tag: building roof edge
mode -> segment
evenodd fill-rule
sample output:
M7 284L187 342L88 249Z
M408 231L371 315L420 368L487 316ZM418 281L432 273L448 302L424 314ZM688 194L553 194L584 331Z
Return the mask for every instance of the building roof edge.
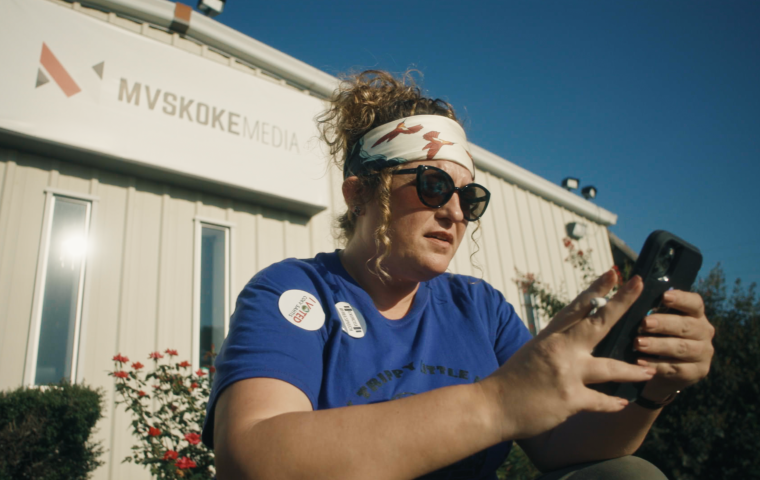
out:
M197 12L193 10L189 27L185 35L280 77L286 81L299 86L321 97L329 98L338 86L339 80L335 77ZM618 216L513 163L474 144L470 144L476 166L591 220L604 225L615 225ZM167 0L81 0L81 4L91 6L169 28L174 19L175 3Z
M205 44L265 70L322 97L329 97L338 85L337 78L242 33L193 10L188 30L183 34ZM81 0L81 4L120 14L154 24L169 29L174 19L175 3L167 0Z

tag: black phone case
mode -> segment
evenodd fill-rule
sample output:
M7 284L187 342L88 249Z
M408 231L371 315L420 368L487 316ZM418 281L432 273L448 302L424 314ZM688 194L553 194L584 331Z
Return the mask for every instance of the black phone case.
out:
M660 308L663 293L671 289L689 291L696 278L702 263L702 256L700 250L670 232L659 230L649 235L633 268L632 275L640 275L645 284L641 295L638 299L595 348L593 352L594 356L612 358L635 364L640 355L634 350L633 343L638 334L641 322L646 315L655 311L664 312ZM621 383L609 382L602 384L595 384L588 386L605 394L621 397L633 402L638 396L646 383Z

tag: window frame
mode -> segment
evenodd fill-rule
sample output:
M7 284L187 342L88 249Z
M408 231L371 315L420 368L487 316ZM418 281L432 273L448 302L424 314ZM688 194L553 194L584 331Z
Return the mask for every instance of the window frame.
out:
M200 319L201 275L202 231L204 227L225 231L225 270L224 337L228 334L230 317L234 307L233 289L234 265L232 258L234 250L234 240L235 224L227 221L199 216L194 217L193 286L192 327L192 339L191 354L193 371L197 371L200 367L199 361L201 317ZM216 346L217 352L221 345Z
M55 202L58 197L86 204L85 238L88 244L80 269L79 284L74 329L71 368L68 375L72 384L81 380L81 373L84 368L84 350L89 311L87 300L92 282L92 275L87 275L87 269L90 257L93 233L99 197L91 195L54 188L46 188L42 228L40 238L30 323L23 378L23 386L35 387L36 370L39 353L42 314L51 242L52 227L55 211Z

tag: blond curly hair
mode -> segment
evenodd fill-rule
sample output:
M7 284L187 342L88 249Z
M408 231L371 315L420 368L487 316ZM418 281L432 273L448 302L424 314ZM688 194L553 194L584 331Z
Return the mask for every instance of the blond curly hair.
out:
M360 73L342 76L340 84L329 101L329 108L316 118L322 140L328 145L330 154L336 166L342 171L349 153L357 142L369 131L381 125L413 115L440 115L458 121L452 105L441 99L434 99L424 96L413 78L414 70L409 70L397 78L387 71L368 70ZM384 169L374 176L359 177L358 207L372 201L377 201L382 215L380 224L375 233L375 243L379 254L374 258L371 270L384 281L391 278L381 264L391 251L390 227L391 215L390 200L392 172L402 167L398 166ZM347 244L354 236L357 218L350 207L337 218L338 238Z

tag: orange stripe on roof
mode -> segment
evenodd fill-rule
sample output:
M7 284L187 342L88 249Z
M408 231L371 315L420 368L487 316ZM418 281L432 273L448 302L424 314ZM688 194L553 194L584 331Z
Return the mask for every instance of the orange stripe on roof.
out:
M50 75L63 91L68 98L82 90L80 88L73 79L54 55L47 45L43 42L40 62Z

